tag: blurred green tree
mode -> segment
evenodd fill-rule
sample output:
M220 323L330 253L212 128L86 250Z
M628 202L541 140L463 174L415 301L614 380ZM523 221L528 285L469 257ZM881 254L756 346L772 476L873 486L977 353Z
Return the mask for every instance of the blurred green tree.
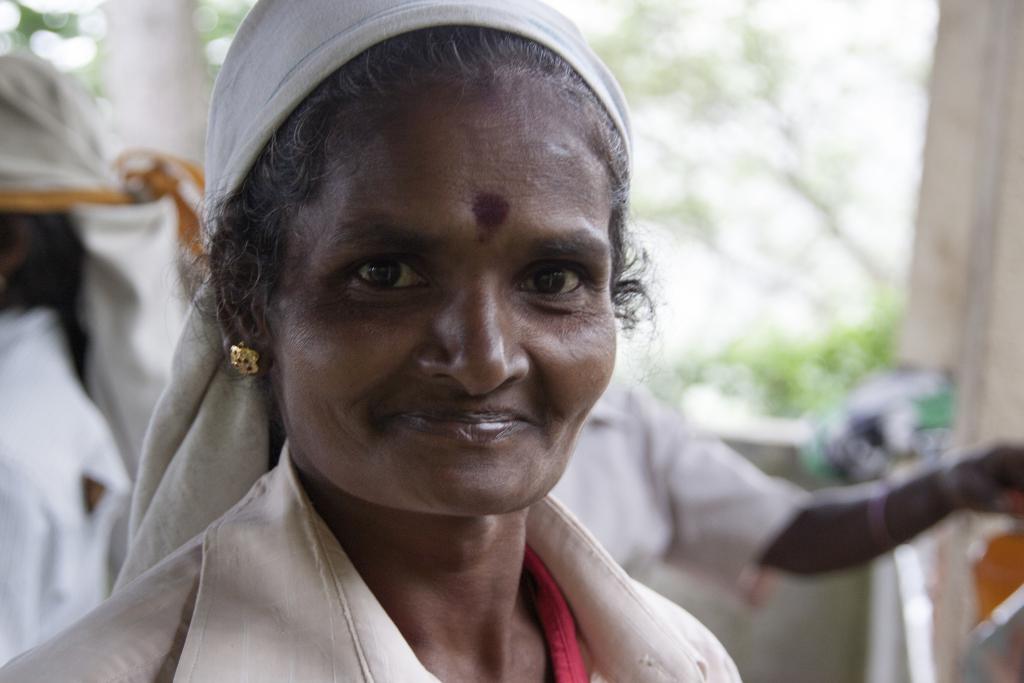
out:
M715 353L687 358L679 362L672 372L659 375L653 389L663 396L678 398L686 388L699 385L715 387L728 397L740 400L750 412L774 416L795 418L811 414L821 414L839 405L846 394L867 376L893 366L895 362L895 345L902 313L901 299L892 292L878 292L868 312L860 320L837 322L816 334L802 336L772 325L755 330Z

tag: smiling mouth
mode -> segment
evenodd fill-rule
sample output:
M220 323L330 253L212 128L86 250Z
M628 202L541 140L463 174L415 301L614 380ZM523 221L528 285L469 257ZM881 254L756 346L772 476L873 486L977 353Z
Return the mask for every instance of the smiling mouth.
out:
M533 424L520 414L508 412L463 412L411 412L394 415L391 421L399 426L421 433L459 442L480 445L494 444L509 439L529 427Z

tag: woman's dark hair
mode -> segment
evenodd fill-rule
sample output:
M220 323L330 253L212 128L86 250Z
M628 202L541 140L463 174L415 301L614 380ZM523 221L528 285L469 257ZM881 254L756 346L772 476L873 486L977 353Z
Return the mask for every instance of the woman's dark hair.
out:
M84 378L84 364L88 340L79 315L79 301L85 250L66 214L0 214L0 252L15 248L17 240L28 239L28 246L25 260L9 279L4 294L4 306L28 309L39 307L51 308L57 313L80 379Z
M592 123L590 145L607 166L613 190L613 203L609 232L612 251L611 295L617 316L625 329L631 329L652 307L641 275L645 258L630 245L626 228L629 187L629 165L625 143L607 112L580 76L566 62L550 50L530 40L492 29L472 27L443 27L410 32L370 48L325 79L282 124L262 152L240 188L229 197L213 201L207 217L208 278L216 293L218 318L223 322L234 319L241 313L254 310L253 302L267 303L278 279L286 247L286 225L297 209L317 196L329 163L328 153L355 146L408 96L430 85L454 85L464 90L489 88L505 79L527 79L538 87L549 87L573 104Z

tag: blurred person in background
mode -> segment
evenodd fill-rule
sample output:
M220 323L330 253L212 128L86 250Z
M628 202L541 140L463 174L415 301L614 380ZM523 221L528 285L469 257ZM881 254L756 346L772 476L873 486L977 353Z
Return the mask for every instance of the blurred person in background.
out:
M0 316L0 662L49 637L91 609L109 593L113 576L124 554L127 502L146 423L170 370L162 355L151 349L171 343L182 321L183 304L176 300L174 259L179 245L179 209L172 198L155 199L140 182L130 191L111 166L97 108L82 86L39 59L26 55L0 56Z
M643 389L612 385L594 407L582 431L572 460L553 493L575 513L621 565L635 569L661 560L737 588L753 599L762 567L800 574L812 574L854 567L888 551L961 509L1024 516L1024 449L1009 446L989 447L917 468L896 479L809 492L765 473L716 438L691 427L680 413L659 402Z

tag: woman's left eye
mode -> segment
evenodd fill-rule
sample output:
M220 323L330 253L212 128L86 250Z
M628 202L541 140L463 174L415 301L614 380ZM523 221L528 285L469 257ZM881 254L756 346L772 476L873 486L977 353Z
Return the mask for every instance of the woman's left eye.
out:
M400 261L383 259L366 262L357 269L356 274L359 279L369 286L380 289L396 289L416 286L425 283L424 279L420 276L410 266Z
M566 294L578 289L581 284L579 273L572 269L561 266L546 266L536 270L528 277L524 288L530 291L549 295Z

